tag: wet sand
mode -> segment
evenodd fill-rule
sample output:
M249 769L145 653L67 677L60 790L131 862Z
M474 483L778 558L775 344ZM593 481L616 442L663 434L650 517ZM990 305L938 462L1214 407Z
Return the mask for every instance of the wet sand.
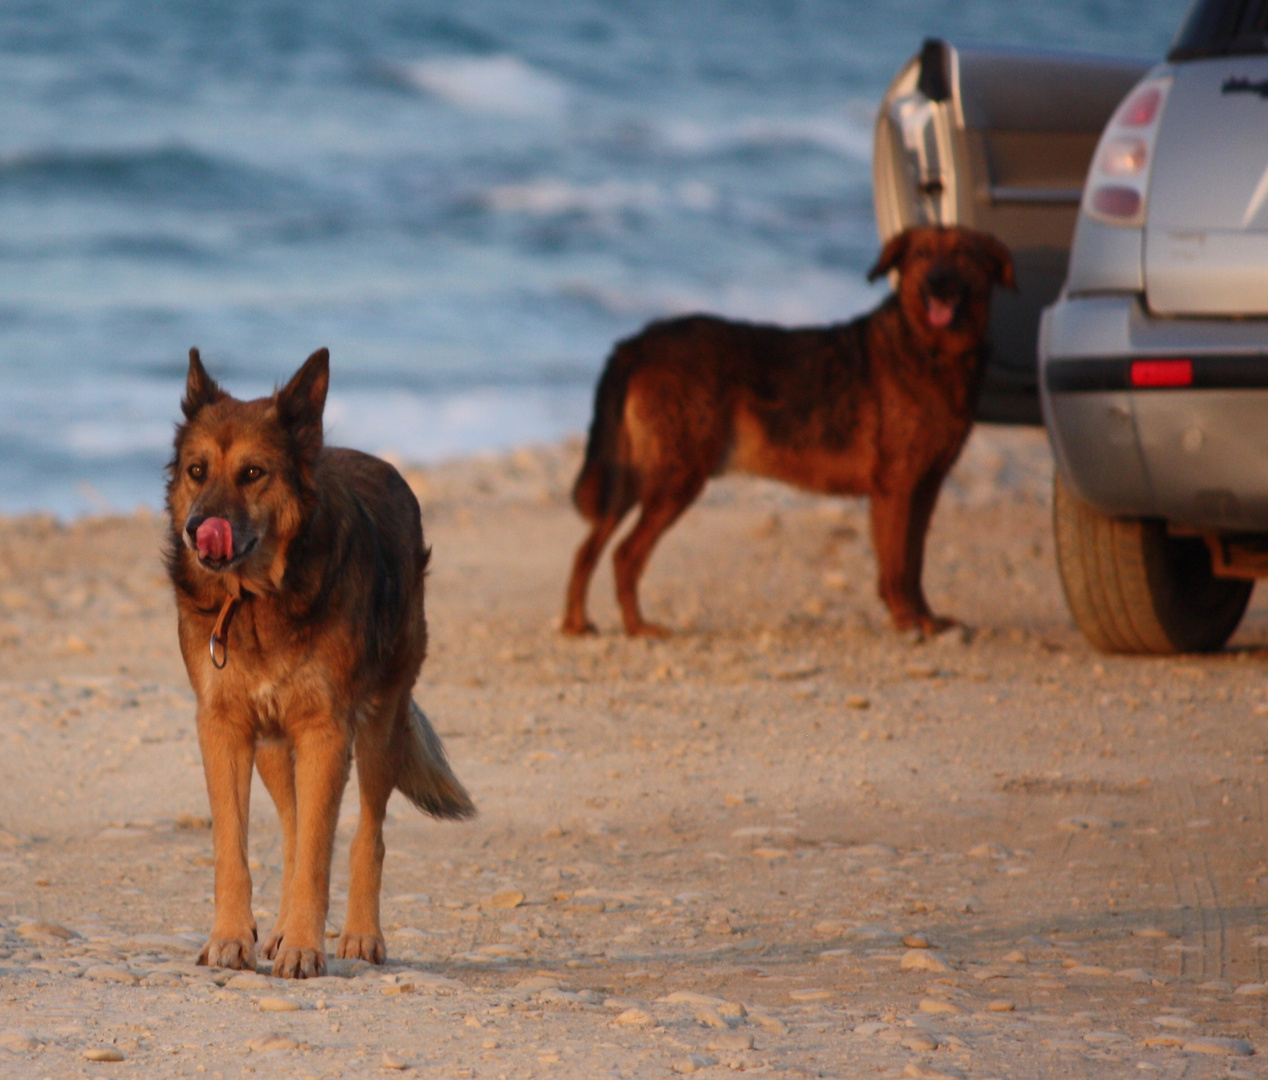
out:
M332 962L330 976L302 984L193 966L211 919L211 841L189 689L176 647L174 609L160 561L162 522L151 514L59 524L35 517L0 522L0 1076L163 1077L641 1077L748 1072L788 1076L1215 1077L1261 1076L1268 980L1268 869L1263 778L1268 757L1268 608L1257 602L1229 650L1213 657L1142 659L1095 655L1073 627L1060 593L1049 525L1050 460L1042 431L979 428L946 490L930 538L926 585L933 606L971 628L923 644L893 633L876 595L865 502L822 500L742 477L717 481L654 555L643 590L645 612L678 632L666 643L621 637L606 559L594 581L591 610L603 633L577 642L556 633L567 569L584 527L567 502L579 444L411 471L434 555L427 602L434 646L417 693L482 811L473 824L438 824L393 798L384 889L388 967ZM258 919L266 925L277 905L281 843L272 804L256 784L251 849ZM355 800L345 801L329 933L341 926Z

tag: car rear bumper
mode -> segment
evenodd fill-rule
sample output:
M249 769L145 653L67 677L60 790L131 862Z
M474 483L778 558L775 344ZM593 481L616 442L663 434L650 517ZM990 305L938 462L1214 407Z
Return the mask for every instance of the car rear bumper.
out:
M1039 342L1041 403L1059 469L1080 495L1103 512L1114 516L1157 517L1182 526L1226 532L1268 532L1268 321L1155 319L1149 316L1135 296L1061 297L1043 316Z

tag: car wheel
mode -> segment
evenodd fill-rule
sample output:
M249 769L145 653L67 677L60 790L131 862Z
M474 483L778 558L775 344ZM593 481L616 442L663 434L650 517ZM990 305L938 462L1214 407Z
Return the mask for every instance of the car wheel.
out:
M1109 517L1083 501L1057 474L1054 481L1054 532L1058 565L1067 603L1081 631L1095 647L1105 652L1165 654L1214 651L1223 646L1241 621L1253 589L1253 581L1214 577L1206 544L1200 538L1171 536L1162 521Z

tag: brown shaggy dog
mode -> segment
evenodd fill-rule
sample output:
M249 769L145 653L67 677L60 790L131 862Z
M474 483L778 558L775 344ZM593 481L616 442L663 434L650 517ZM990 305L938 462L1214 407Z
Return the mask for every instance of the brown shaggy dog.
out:
M176 593L181 651L198 700L197 726L212 816L215 863L215 922L198 963L231 968L255 967L256 936L247 859L248 802L254 765L276 803L283 831L283 881L278 922L260 950L280 976L301 978L322 975L332 849L340 804L355 752L361 813L352 845L348 909L337 955L384 963L385 949L379 913L385 807L394 788L436 817L466 817L475 812L469 797L448 767L440 741L410 696L427 649L422 586L428 559L417 500L396 470L376 457L323 446L323 412L328 383L328 352L322 348L273 397L243 402L228 396L207 374L193 349L167 492L170 519L168 565Z
M1013 287L1012 260L1006 248L991 236L959 228L922 227L907 230L888 241L868 278L898 272L898 290L875 311L850 323L820 328L788 329L695 316L655 323L617 345L600 379L584 465L574 487L574 502L594 527L576 554L562 628L571 635L594 631L584 612L588 584L602 550L630 509L641 503L641 516L614 556L617 594L627 634L661 636L667 631L642 619L637 596L638 583L656 541L698 496L709 478L730 469L770 477L819 493L870 496L873 541L879 568L879 591L898 628L935 632L950 623L931 614L920 584L925 539L940 487L970 431L984 360L990 294L995 284Z

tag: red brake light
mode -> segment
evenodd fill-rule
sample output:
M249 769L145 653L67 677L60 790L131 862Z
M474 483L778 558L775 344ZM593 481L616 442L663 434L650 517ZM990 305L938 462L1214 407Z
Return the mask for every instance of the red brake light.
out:
M1142 226L1145 221L1149 178L1156 141L1171 84L1170 76L1150 77L1132 92L1118 108L1102 135L1087 178L1082 212L1102 223L1115 226Z
M1161 89L1152 85L1141 92L1126 105L1119 119L1119 124L1136 127L1145 126L1153 122L1162 99Z
M1135 360L1130 367L1130 382L1132 387L1143 388L1162 388L1191 386L1193 382L1193 366L1190 359Z

